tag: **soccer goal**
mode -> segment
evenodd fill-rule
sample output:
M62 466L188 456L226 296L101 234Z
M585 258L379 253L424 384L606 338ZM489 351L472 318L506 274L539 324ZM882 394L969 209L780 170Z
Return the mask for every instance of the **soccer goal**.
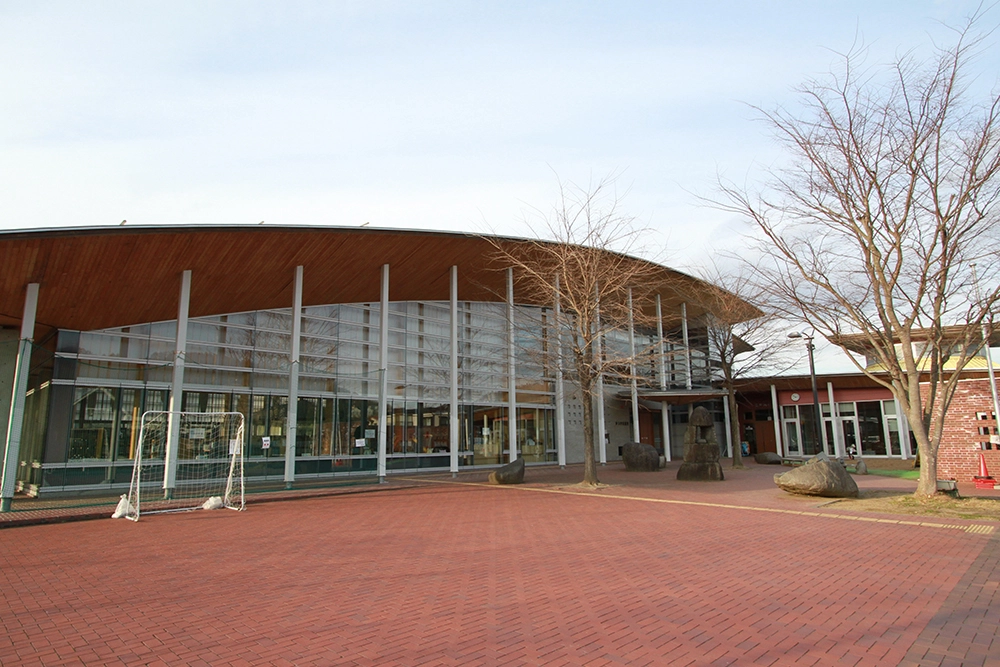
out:
M244 416L237 412L215 412L211 413L148 411L142 415L132 478L127 498L123 497L119 510L127 518L138 521L141 514L206 509L226 508L236 510L244 510L244 467L243 462ZM171 448L171 421L176 437Z

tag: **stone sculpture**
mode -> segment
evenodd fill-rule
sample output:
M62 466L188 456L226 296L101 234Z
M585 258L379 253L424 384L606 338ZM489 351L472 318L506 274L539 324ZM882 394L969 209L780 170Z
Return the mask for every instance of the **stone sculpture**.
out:
M689 419L687 430L684 437L684 461L678 471L677 479L683 481L720 481L724 479L723 471L720 461L720 451L711 414L703 407L698 407L693 410Z

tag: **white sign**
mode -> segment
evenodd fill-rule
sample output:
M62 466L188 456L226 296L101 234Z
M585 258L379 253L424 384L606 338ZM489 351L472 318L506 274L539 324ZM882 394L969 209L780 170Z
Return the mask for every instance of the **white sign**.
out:
M355 447L358 448L364 448L366 444L366 442L364 438L359 438L361 439L355 439Z
M193 440L201 440L205 439L205 427L192 427L189 432L189 437Z
M269 436L264 436L262 439L262 449L269 449L271 444Z
M236 453L239 443L238 439L230 439L229 444L229 455Z
M992 444L996 444L1000 445L1000 435L991 435L990 437L990 441Z

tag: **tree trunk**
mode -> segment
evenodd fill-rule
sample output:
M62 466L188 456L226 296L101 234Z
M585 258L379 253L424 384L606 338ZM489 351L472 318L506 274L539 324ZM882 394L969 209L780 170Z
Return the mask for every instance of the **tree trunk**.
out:
M917 428L913 428L914 422L911 422L911 429L917 442L920 474L917 488L915 492L915 496L934 496L937 492L937 447L933 446L928 433L924 426L922 421L916 421Z
M914 495L921 496L932 496L937 493L936 452L932 453L929 446L921 442L918 436L918 448L920 459L920 474L917 489Z
M584 484L594 485L598 484L595 450L594 429L593 394L589 391L581 391L581 398L583 410L584 458Z

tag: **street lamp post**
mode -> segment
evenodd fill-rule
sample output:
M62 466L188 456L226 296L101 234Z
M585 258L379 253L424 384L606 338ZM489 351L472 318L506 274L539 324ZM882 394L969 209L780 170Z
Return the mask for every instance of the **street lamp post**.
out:
M1000 399L998 395L990 348L990 332L984 319L981 323L981 333L983 340L983 348L987 363L988 375L994 412L994 436L1000 434ZM977 270L977 265L972 262L971 267L975 292L975 298L977 303L981 302L981 295Z
M822 422L821 411L818 398L818 392L814 361L814 351L813 336L809 335L804 332L793 332L788 334L788 338L799 339L805 339L807 347L814 410L813 427L814 444L818 449L821 445L820 430L820 426Z

